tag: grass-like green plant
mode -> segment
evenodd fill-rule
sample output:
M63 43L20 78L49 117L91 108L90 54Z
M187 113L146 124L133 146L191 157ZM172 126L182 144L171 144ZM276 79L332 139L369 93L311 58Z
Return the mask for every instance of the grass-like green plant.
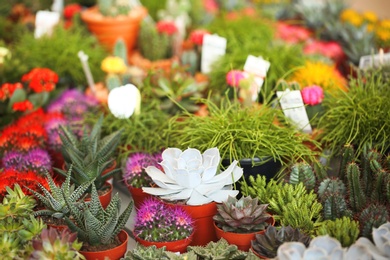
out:
M222 159L237 160L248 158L271 158L275 161L279 161L284 165L293 161L309 161L314 160L315 153L302 143L305 142L310 142L309 136L301 133L292 126L288 124L282 111L277 109L272 108L266 105L244 108L237 102L233 102L226 98L222 99L220 105L217 105L209 99L201 99L200 102L206 104L209 111L209 115L204 117L200 117L187 112L186 111L182 121L175 117L171 120L170 128L166 131L169 138L168 142L169 146L173 146L184 149L189 147L204 151L211 147L218 147Z
M363 148L368 145L382 152L390 148L389 136L390 130L390 90L389 92L390 82L382 77L381 73L374 73L366 76L361 75L349 81L349 91L333 94L323 101L323 105L326 111L319 121L318 128L322 129L322 133L319 137L322 143L334 154L339 154L341 149L344 144L353 144L358 157L363 152Z
M343 217L334 220L330 220L324 221L321 225L316 231L316 236L328 235L335 238L340 241L343 247L348 247L354 243L357 239L359 234L359 222L354 220L348 217Z

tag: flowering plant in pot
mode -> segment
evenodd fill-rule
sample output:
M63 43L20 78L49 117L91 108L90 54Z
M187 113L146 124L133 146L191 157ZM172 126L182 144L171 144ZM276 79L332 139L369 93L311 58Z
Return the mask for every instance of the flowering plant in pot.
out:
M191 240L194 230L193 220L186 211L179 207L171 207L156 198L151 197L145 200L141 205L137 212L134 229L133 233L134 233L136 241L146 246L155 245L159 248L165 246L168 251L171 251L184 253Z
M251 240L255 239L255 234L260 233L264 233L267 226L273 225L275 221L271 215L267 211L268 204L260 204L258 198L252 198L249 196L238 199L230 196L228 199L217 206L217 213L213 218L215 222L216 233L218 238L224 237L230 244L236 244L240 250L248 251L251 245Z

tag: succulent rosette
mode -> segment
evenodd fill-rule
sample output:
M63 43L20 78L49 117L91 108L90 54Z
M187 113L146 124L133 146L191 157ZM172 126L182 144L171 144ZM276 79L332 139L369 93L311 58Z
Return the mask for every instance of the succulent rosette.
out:
M189 148L183 151L177 148L167 148L162 154L163 161L159 164L163 167L163 171L154 166L148 166L145 170L158 187L143 187L143 191L150 194L158 196L168 201L185 200L187 205L201 205L215 201L219 203L226 200L230 196L234 197L238 194L238 190L232 190L232 184L241 178L244 170L237 165L238 161L233 161L231 165L224 171L220 173L219 166L221 158L218 148L211 148L207 150L202 154L199 150L193 148Z

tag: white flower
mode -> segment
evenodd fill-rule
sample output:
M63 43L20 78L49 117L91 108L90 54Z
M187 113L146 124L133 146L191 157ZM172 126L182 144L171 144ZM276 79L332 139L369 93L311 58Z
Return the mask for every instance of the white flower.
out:
M141 97L138 88L132 84L126 84L126 85L112 89L108 96L108 106L112 114L116 117L122 119L129 118L135 111L135 113L139 112L140 101Z
M212 201L219 202L225 201L230 196L237 196L238 190L232 190L232 184L241 178L243 173L243 169L237 166L237 161L234 161L226 170L221 173L219 172L220 154L218 148L211 148L207 150L202 155L198 149L189 148L182 152L179 148L167 148L162 154L163 161L160 163L164 171L163 172L154 166L148 166L145 170L148 175L152 178L159 188L144 187L143 191L150 194L160 196L164 199L169 200L187 200L186 205L200 205L212 202Z

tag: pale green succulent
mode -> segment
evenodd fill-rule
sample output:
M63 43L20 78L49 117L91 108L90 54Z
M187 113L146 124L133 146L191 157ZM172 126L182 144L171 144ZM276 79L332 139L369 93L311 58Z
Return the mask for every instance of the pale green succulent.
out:
M246 259L247 255L247 252L242 251L238 249L237 245L231 245L224 239L222 238L216 242L211 241L205 246L189 246L187 249L188 252L193 252L197 255L199 259L209 260L220 259L226 259L233 260Z

